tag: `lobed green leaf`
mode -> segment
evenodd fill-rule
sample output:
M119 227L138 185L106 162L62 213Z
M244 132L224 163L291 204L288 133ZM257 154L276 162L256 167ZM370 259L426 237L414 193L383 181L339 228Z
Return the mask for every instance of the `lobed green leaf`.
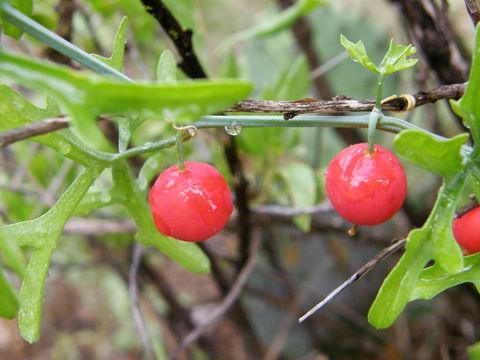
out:
M0 97L2 100L0 103L0 130L9 130L27 125L37 121L59 116L58 110L50 100L46 109L39 108L30 103L26 98L6 85L0 85ZM100 153L90 150L80 143L79 139L68 130L64 130L30 138L34 141L48 146L63 155L75 161L84 165L89 165L99 163L98 159L102 157Z
M434 259L437 266L441 267L446 274L457 274L464 269L463 255L460 248L453 237L451 227L456 203L464 187L467 177L467 171L463 170L447 181L446 179L439 192L436 202L428 219L421 229L415 229L410 232L407 239L406 251L397 264L384 281L370 309L368 317L370 323L377 328L385 328L391 325L401 313L412 297L418 279L428 261Z
M418 59L406 58L416 53L416 49L411 45L406 45L395 44L392 39L390 42L389 48L387 52L379 65L375 64L368 55L362 40L355 43L348 40L345 36L341 35L340 41L355 62L359 62L362 66L378 75L384 76L389 75L395 72L409 68L415 65L418 61Z
M86 169L80 174L52 208L43 215L36 219L4 226L2 232L9 241L16 241L19 245L33 247L32 252L21 287L20 296L19 327L23 338L31 343L37 341L40 335L40 326L42 310L44 284L46 280L51 257L57 245L64 226L67 221L84 195L104 168L98 167L92 167Z
M117 30L114 40L112 48L112 54L109 58L94 54L90 55L94 57L120 72L124 72L124 55L125 51L126 37L128 26L128 18L124 16Z
M474 284L480 291L480 254L465 257L465 266L462 271L454 274L447 273L442 267L436 264L424 269L420 274L411 296L410 301L421 299L426 300L431 299L440 293L454 286L468 282Z
M407 45L395 44L392 39L390 42L389 49L385 55L377 69L378 69L381 74L388 75L393 73L399 71L409 68L415 65L418 61L418 59L412 59L406 57L416 54L416 49L411 44Z
M364 45L362 41L358 41L356 44L350 41L343 35L341 35L340 40L341 44L347 51L350 55L354 62L357 62L364 67L369 70L377 74L380 73L375 65L368 55Z
M461 154L461 148L469 138L469 134L460 134L450 139L437 138L430 134L419 130L404 130L395 137L394 144L395 151L407 160L418 166L445 178L450 178L459 172L463 167L463 158Z

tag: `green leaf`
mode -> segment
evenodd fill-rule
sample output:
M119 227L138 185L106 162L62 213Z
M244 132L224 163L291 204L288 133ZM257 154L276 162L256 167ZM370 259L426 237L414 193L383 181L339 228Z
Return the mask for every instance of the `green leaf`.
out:
M22 251L16 242L6 238L3 233L3 231L0 227L0 256L3 260L4 264L21 276L24 276L26 269L26 265L23 253Z
M411 45L404 46L406 45L395 44L391 39L388 51L387 52L379 65L374 64L370 57L369 57L362 41L355 43L348 40L345 36L341 35L341 43L348 52L354 61L359 63L364 67L378 75L384 76L402 70L412 67L417 63L418 59L406 58L416 53L416 49Z
M52 208L43 215L36 219L8 225L3 227L3 234L10 241L14 241L23 246L28 246L34 248L21 286L20 297L19 326L23 338L30 343L37 341L40 335L40 325L42 310L44 284L46 280L51 257L57 245L64 226L78 204L91 185L104 168L93 167L86 169L80 174Z
M0 4L7 2L11 4L15 8L27 16L31 17L33 10L33 0L0 0ZM3 30L5 34L16 39L19 39L23 33L22 31L4 19L2 19L2 23ZM2 13L2 18L5 16Z
M0 130L8 130L21 127L27 125L36 121L58 116L59 114L58 110L50 100L46 109L39 108L30 103L26 98L17 92L5 85L0 85L0 97L2 100L0 103ZM99 163L95 158L99 155L93 151L88 151L85 147L80 144L78 139L68 130L64 130L30 138L32 140L50 147L59 153L75 161L84 165Z
M364 45L362 41L358 41L356 44L350 41L343 35L341 35L340 40L341 44L347 51L350 55L354 62L358 62L364 67L373 72L379 75L379 72L376 66L373 62L368 55Z
M415 65L418 61L418 59L407 59L407 57L416 54L416 49L410 44L406 46L405 45L395 44L392 39L390 42L389 49L382 60L378 68L381 74L388 75L393 73L399 71L409 68Z
M401 313L411 298L419 277L427 262L432 259L448 274L456 274L463 270L464 266L462 253L452 234L451 226L457 201L460 196L466 181L468 172L464 169L444 183L440 189L436 202L428 219L421 229L415 229L410 232L407 239L406 251L397 264L384 281L369 312L368 318L370 323L377 328L385 328L391 325Z
M126 37L128 26L128 19L125 15L122 20L119 26L115 36L112 49L112 53L111 57L105 57L95 54L90 55L94 57L120 72L124 72L124 55L125 51Z
M411 296L410 301L421 299L427 300L431 299L440 293L454 286L468 282L474 284L480 291L480 254L464 257L465 265L463 270L455 274L448 274L443 268L437 264L435 264L423 270L420 275Z
M407 239L406 247L406 251L397 264L384 281L368 314L368 320L370 324L377 328L386 328L390 326L401 313L410 299L418 277L430 257L430 254L425 242L426 229L416 229L411 231Z
M12 319L16 316L19 308L17 296L15 291L11 285L5 277L2 269L0 267L0 317Z
M462 117L465 125L470 128L475 145L475 157L480 151L480 104L478 101L478 97L480 93L480 32L480 28L477 24L475 35L475 42L472 63L470 70L469 80L462 98L457 101L451 101L452 106L458 115Z
M175 57L173 53L169 50L164 50L161 55L158 62L157 69L157 81L165 83L176 83L176 77L177 65Z
M234 80L199 80L178 82L174 84L142 83L128 83L100 77L92 74L77 73L65 67L31 60L1 51L0 56L0 75L7 77L24 85L45 92L60 103L64 105L71 117L73 127L85 142L97 148L110 149L111 147L100 131L96 123L96 116L102 113L127 114L137 113L158 118L173 119L179 123L194 120L202 115L219 111L246 97L251 92L252 87L250 83Z
M460 134L450 139L445 139L437 138L430 134L419 130L404 130L395 137L394 144L395 151L409 161L418 166L445 178L449 178L459 172L463 166L462 162L461 147L469 138L469 134Z
M229 47L240 41L244 41L253 38L274 35L289 28L301 17L306 15L311 12L319 6L325 4L325 0L299 0L287 9L253 27L252 27L247 30L237 33L227 40L223 47Z
M313 169L305 163L297 162L291 162L284 164L278 169L278 173L286 184L286 187L292 203L295 207L308 207L314 205L317 197L316 190L316 178ZM294 221L297 226L304 231L309 231L311 216L302 215L295 218Z
M469 357L470 360L480 360L480 342L478 342L468 347L467 350Z

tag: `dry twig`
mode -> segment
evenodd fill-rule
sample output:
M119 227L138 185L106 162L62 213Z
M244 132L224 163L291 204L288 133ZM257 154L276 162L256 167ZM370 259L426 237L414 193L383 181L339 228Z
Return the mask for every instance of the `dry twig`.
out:
M349 278L343 283L326 296L323 300L309 310L309 311L299 318L299 323L301 323L312 315L319 310L336 296L349 286L361 278L371 270L379 263L384 259L398 250L404 247L406 242L406 238L399 240L394 243L381 251L373 258L364 265Z
M467 10L474 25L475 27L477 24L480 20L480 9L477 0L465 0L465 3Z

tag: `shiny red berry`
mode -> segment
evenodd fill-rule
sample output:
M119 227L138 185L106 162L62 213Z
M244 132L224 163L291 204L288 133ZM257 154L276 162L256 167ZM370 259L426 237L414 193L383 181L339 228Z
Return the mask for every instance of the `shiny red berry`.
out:
M378 145L374 146L373 154L368 153L366 143L360 143L345 148L333 158L328 167L326 174L326 192L333 206L340 215L350 222L360 225L374 225L382 223L391 218L401 208L406 196L406 176L402 166L396 157L388 150Z
M470 254L474 254L480 252L480 207L476 207L453 221L452 228L454 236L459 245L464 249L466 253Z
M228 185L223 177L215 168L208 164L200 162L185 162L185 170L180 171L177 165L173 165L160 174L149 193L149 201L155 225L162 234L181 240L192 242L197 242L206 240L218 233L226 224L233 210L232 197Z

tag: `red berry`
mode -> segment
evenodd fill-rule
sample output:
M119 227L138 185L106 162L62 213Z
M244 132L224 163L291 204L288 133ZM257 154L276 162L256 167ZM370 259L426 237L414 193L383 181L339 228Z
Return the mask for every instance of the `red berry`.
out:
M469 254L474 254L480 252L480 207L476 207L453 221L452 228L454 236L456 240L463 249Z
M374 145L374 153L368 154L366 142L347 147L335 156L329 165L326 174L326 192L333 206L340 215L352 223L362 225L374 225L382 223L391 218L400 208L406 198L406 176L402 166L396 157L388 150L378 145Z
M181 240L192 242L204 241L216 234L225 226L233 210L232 197L228 185L222 175L213 167L208 164L200 162L185 162L185 170L180 171L177 165L173 165L160 174L149 193L149 201L155 225L162 234Z

